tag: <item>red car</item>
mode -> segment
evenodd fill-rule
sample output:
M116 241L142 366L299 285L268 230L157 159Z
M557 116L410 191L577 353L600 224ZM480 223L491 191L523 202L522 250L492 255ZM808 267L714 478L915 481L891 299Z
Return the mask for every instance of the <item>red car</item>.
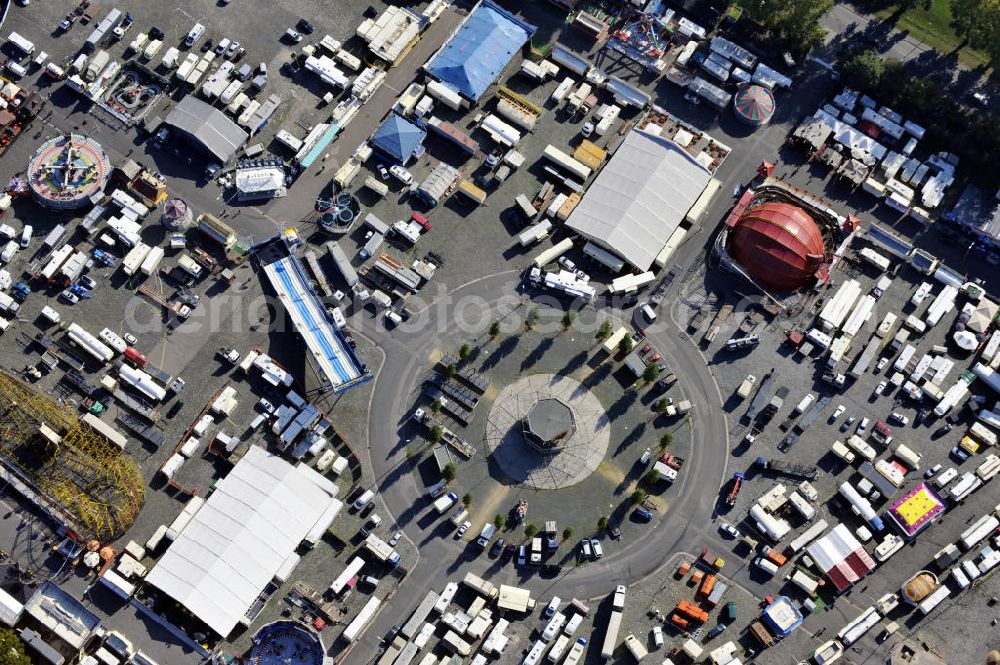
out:
M650 343L646 343L642 348L640 352L640 355L645 356L650 350L651 352L652 347Z
M422 228L423 232L427 232L431 230L432 226L430 222L424 216L419 213L415 212L411 212L411 219L419 224Z
M658 351L648 358L648 362L650 363L654 363L660 360L662 356Z

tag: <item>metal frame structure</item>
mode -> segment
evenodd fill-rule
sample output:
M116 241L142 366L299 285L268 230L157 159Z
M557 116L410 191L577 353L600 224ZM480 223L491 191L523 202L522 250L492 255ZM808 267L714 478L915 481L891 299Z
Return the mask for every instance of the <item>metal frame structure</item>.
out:
M0 464L31 490L38 493L43 508L81 537L106 542L119 537L134 521L144 502L144 481L140 470L131 457L80 420L72 409L52 401L6 371L0 371Z

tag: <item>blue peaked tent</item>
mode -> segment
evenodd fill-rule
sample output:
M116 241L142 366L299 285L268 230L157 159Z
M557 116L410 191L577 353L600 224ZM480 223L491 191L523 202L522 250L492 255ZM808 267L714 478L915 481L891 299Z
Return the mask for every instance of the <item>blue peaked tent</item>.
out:
M392 113L376 131L370 141L372 147L382 153L391 160L404 165L415 155L420 153L422 149L422 144L426 135L426 131L399 115Z
M452 88L465 97L474 101L480 98L508 64L513 56L531 37L536 30L535 26L522 21L489 0L485 0L474 8L467 18L426 67L426 73Z

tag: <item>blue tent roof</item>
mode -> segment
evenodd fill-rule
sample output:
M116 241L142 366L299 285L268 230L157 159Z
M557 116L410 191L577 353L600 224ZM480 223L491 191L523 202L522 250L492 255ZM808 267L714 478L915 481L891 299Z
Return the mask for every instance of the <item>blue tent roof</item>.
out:
M427 66L426 70L430 75L453 88L468 99L477 100L481 97L509 62L514 54L530 39L536 28L497 6L490 0L484 0L474 9L463 23Z
M404 164L418 151L426 135L426 131L397 114L391 114L383 123L372 136L371 145L394 160Z

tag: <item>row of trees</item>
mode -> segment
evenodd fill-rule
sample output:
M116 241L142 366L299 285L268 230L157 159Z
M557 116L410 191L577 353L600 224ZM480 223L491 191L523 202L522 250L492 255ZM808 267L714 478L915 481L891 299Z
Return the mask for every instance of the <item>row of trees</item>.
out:
M951 10L953 19L952 26L956 32L964 41L959 47L969 45L987 55L993 67L1000 64L1000 4L994 0L950 0Z
M996 179L993 161L1000 152L1000 134L995 130L1000 120L996 113L981 111L971 113L957 102L955 98L930 79L907 76L901 63L894 60L884 60L878 52L866 48L847 56L842 63L841 72L845 85L868 94L906 116L917 118L927 131L922 143L929 152L945 150L960 156L962 169L973 179L993 187Z

